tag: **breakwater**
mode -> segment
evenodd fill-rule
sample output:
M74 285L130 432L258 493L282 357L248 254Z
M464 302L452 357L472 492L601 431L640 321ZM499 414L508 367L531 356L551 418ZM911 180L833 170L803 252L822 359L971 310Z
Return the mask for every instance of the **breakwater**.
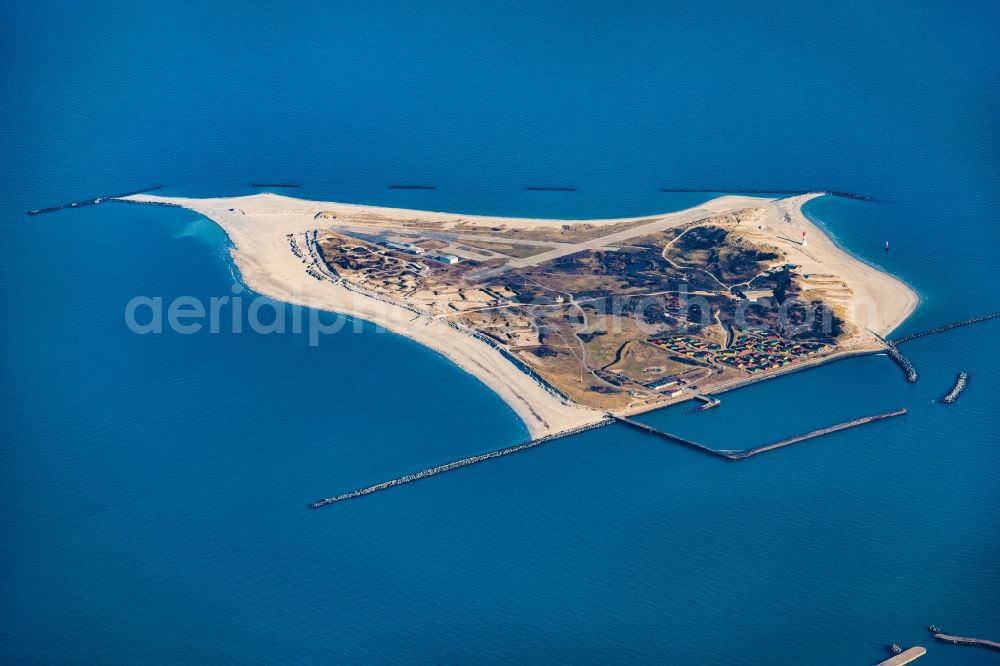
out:
M407 184L391 184L387 187L390 189L413 190L432 190L437 189L435 185Z
M626 417L612 416L615 420L656 436L696 449L702 452L733 461L745 459L763 453L842 430L906 414L907 410L902 408L893 411L867 416L815 430L771 443L737 452L715 449L707 446Z
M867 329L885 345L885 352L904 372L907 382L914 383L917 381L919 376L912 363L898 350L896 342L887 340L870 329Z
M741 460L762 453L810 439L833 433L838 431L907 414L905 407L896 410L859 418L849 421L815 430L772 443L757 447L742 452L726 455L731 460Z
M912 363L909 359L902 355L894 343L887 343L886 352L888 356L902 368L906 376L907 383L915 383L919 376Z
M158 185L152 187L130 192L101 197L97 197L93 199L73 202L57 206L35 209L27 211L28 216L33 216L68 209L76 208L89 205L95 205L107 200L119 200L124 197L155 191L161 189L164 185Z
M921 646L915 646L898 653L884 661L880 662L875 666L902 666L911 663L926 654L926 649Z
M942 402L948 404L955 402L967 385L969 376L968 373L962 372L958 374L956 382L953 388L942 398Z
M954 644L980 647L1000 651L1000 642L982 639L949 635L939 632L932 632L935 639L940 641Z
M107 201L134 205L153 206L184 208L181 204L165 201L152 201L136 200L121 198L109 198L105 200Z
M610 418L598 422L556 434L550 435L498 450L465 458L430 468L411 474L367 487L312 502L308 505L308 509L316 509L329 505L369 494L408 483L487 460L509 455L533 448L555 440L607 425L612 422Z
M252 183L250 187L257 188L298 188L300 185L297 183Z
M842 191L816 190L763 189L732 189L718 188L714 189L710 188L693 189L683 188L661 188L661 192L674 193L711 193L734 194L762 194L766 195L771 194L790 196L806 194L813 192L820 191L827 195L865 201L876 201L873 197L866 195Z
M956 328L1000 317L1000 312L995 312L990 314L974 317L940 326L933 329L912 334L892 340L892 344L897 345L919 338L944 332Z

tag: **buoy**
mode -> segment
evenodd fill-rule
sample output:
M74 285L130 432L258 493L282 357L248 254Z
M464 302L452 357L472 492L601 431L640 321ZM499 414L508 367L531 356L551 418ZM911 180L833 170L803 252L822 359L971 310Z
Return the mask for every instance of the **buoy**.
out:
M885 250L888 251L889 251L889 242L890 241L886 240L885 245Z

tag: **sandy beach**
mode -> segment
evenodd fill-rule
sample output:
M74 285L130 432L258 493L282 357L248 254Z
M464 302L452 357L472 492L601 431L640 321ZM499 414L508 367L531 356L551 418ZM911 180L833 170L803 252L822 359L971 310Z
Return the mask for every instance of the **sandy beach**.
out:
M849 286L851 295L842 303L859 329L870 328L881 335L886 335L913 312L918 302L916 293L901 281L862 262L841 249L801 212L803 203L822 194L803 195L779 200L740 196L723 196L686 211L660 215L600 220L569 220L510 218L454 214L304 200L265 193L242 197L197 199L142 194L125 197L128 201L172 204L193 210L216 222L233 242L232 256L248 288L273 299L307 307L344 314L373 322L441 353L495 391L521 418L533 438L551 435L601 421L605 414L572 402L556 394L513 364L487 343L436 319L383 299L377 299L329 280L319 280L307 273L304 261L290 250L288 234L299 235L326 226L315 217L322 211L347 218L381 217L419 221L514 227L554 227L574 223L606 225L655 219L656 226L669 227L747 207L763 207L767 212L767 221L758 231L788 252L803 271L835 275ZM877 348L880 342L868 333L853 340L855 349ZM804 247L794 240L806 232L808 241Z

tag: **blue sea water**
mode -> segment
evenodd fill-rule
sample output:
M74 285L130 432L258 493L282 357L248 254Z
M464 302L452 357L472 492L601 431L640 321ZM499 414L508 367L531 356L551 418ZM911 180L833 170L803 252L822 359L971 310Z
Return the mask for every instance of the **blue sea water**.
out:
M191 212L107 204L28 218L25 210L163 183L170 195L248 194L251 182L300 182L296 196L464 212L561 217L632 216L686 207L706 196L663 194L660 187L831 189L871 194L879 203L822 197L806 209L850 251L908 281L923 299L902 333L1000 309L996 262L999 200L1000 12L991 2L714 3L332 3L32 3L15 0L2 6L2 44L0 313L0 661L7 663L647 662L681 664L869 664L885 657L885 643L926 644L931 621L955 633L1000 638L1000 449L994 321L907 344L921 377L914 386L883 356L847 360L724 395L722 408L694 416L670 409L644 418L722 448L742 448L861 414L904 405L909 415L730 465L616 425L312 513L308 501L527 438L525 428L496 395L436 354L369 325L346 329L311 348L304 335L193 334L134 335L124 326L124 305L135 296L233 296L234 279L223 234ZM997 664L995 653L930 643L926 664ZM972 373L970 387L954 406L936 404L961 369ZM392 182L434 183L434 191L387 190ZM573 185L577 193L526 192L538 184Z

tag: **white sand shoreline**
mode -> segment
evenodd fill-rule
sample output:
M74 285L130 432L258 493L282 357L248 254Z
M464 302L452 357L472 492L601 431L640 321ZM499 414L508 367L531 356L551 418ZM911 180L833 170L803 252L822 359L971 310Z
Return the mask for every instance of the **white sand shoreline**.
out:
M340 284L315 279L305 272L302 261L290 252L287 234L300 234L324 226L313 218L321 210L345 215L370 214L443 222L465 221L514 226L553 226L576 222L600 224L676 216L680 222L695 213L708 217L741 207L769 205L789 214L793 226L809 231L809 253L800 260L808 265L810 256L819 259L826 271L850 274L850 282L863 305L875 307L871 328L884 336L902 322L917 306L916 294L901 281L846 253L801 212L801 205L821 193L778 200L730 195L714 199L689 210L667 214L600 220L576 220L509 218L397 209L297 199L271 194L199 199L138 194L124 198L129 201L172 204L191 209L207 217L223 229L232 244L231 253L244 283L254 292L275 300L350 316L377 324L437 351L495 391L522 420L533 439L600 422L605 413L573 403L552 393L489 345L430 316L416 314L404 306L372 298Z

